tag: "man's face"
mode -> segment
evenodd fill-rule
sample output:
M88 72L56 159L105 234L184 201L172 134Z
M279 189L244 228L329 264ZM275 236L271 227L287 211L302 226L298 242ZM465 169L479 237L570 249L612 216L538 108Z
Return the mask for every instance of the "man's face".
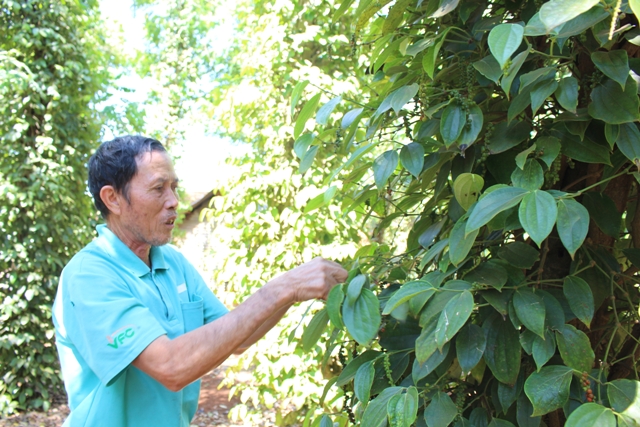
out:
M166 244L170 241L176 215L176 210L178 202L175 191L179 183L170 158L167 152L153 151L144 153L137 158L138 172L128 184L128 193L129 203L124 203L121 219L121 224L134 244L158 246Z

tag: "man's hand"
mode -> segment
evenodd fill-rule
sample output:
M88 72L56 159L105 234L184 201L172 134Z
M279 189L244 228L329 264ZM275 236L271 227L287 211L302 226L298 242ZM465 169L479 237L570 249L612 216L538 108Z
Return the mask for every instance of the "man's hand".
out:
M348 272L341 266L337 263L318 257L285 273L273 281L283 281L293 292L293 302L300 302L313 299L326 299L328 294L332 287L345 281L348 276Z

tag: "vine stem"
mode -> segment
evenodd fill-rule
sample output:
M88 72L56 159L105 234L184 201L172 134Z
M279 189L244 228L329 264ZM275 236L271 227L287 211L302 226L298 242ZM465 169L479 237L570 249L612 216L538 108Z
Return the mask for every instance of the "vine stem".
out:
M553 55L553 53L546 53L536 50L530 43L530 42L525 39L526 45L527 43L529 53L535 54L549 58L558 59L566 59L572 61L576 60L574 59L576 58L557 55ZM550 49L550 52L552 52L552 49Z
M309 85L314 87L327 94L330 95L335 98L337 95L334 93L315 84L310 82ZM343 97L344 100L351 103L359 106L365 108L367 108L367 106L361 103L349 98L345 98Z
M597 173L593 173L585 175L577 179L569 184L563 188L563 191L566 191L571 188L575 185L587 179L600 175L600 172L595 172Z
M598 380L602 377L604 368L609 365L608 358L612 343L616 333L621 324L618 314L617 309L615 302L614 287L614 280L612 276L610 279L610 288L612 303L611 305L612 307L615 320L615 327L612 333L605 351L604 357L599 370ZM601 385L599 381L598 384L598 395L601 400Z
M574 273L570 274L574 276L582 272L587 270L588 269L593 267L592 263L589 263L584 267L573 272ZM597 265L596 263L595 265Z
M542 273L544 272L544 265L546 261L547 255L549 251L548 243L548 239L545 239L544 243L544 247L541 260L539 265L537 283L540 284L541 282Z
M614 179L620 176L627 174L634 165L630 165L621 172L618 173L591 185L584 188L575 193L565 195L560 198L574 198L579 196L591 189L596 187L604 183Z

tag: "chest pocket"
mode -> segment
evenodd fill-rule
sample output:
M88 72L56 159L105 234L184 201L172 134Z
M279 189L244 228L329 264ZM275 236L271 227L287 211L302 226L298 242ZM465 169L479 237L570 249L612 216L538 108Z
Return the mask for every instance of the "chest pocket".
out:
M193 295L193 301L185 302L181 302L181 308L183 317L184 325L184 332L186 333L191 331L203 325L204 323L203 299L197 295Z

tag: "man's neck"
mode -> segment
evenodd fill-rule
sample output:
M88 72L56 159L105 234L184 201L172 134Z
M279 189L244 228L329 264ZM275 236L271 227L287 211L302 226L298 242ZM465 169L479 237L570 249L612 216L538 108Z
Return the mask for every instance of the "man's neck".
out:
M115 221L109 221L107 218L107 227L137 256L149 267L151 267L150 254L151 245L140 241L134 237L130 231L123 227Z

